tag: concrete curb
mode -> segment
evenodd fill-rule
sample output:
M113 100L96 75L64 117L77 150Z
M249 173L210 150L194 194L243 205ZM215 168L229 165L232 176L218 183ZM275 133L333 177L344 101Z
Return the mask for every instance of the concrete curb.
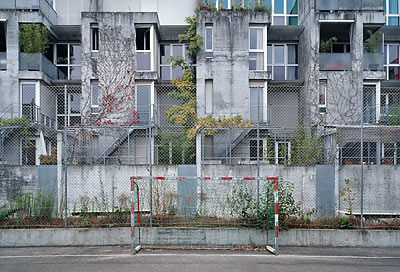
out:
M129 245L130 241L130 228L73 228L69 229L18 229L0 230L0 247L57 246L95 246L118 245ZM371 230L367 231L349 230L304 230L298 229L280 232L280 246L306 246L329 247L378 247L382 248L387 247L400 247L400 231ZM179 246L185 243L185 238L190 237L192 243L202 245L206 244L211 245L225 244L228 241L233 244L263 245L266 238L264 231L253 229L201 229L179 228L141 228L142 240L150 244L161 245ZM217 241L215 237L220 237Z

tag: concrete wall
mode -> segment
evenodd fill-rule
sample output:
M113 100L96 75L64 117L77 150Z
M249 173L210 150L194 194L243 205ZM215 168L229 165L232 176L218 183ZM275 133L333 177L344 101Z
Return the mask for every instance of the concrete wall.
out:
M90 229L72 228L70 229L34 229L0 230L0 247L53 246L95 246L118 245L130 245L130 228L104 228ZM210 246L239 245L264 246L266 239L264 231L254 229L209 229L141 228L142 245L171 246L186 246L189 242L191 246ZM361 232L354 230L299 230L280 231L279 236L279 246L296 246L345 247L388 248L395 248L400 247L400 231L378 231L374 230Z
M39 181L39 174L37 166L24 166L26 167L18 166L0 166L0 207L7 203L8 203L8 199L17 196L18 193L22 192L35 191L38 189Z
M166 25L180 25L185 24L184 19L185 17L192 16L197 5L197 0L172 0L167 1L163 0L120 0L116 1L108 0L71 0L67 1L57 0L55 2L56 10L58 14L58 24L76 25L80 25L81 12L158 12L160 17L161 24Z

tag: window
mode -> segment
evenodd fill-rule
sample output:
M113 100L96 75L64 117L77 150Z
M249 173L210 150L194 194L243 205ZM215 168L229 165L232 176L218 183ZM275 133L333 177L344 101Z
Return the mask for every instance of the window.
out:
M257 140L250 140L250 160L257 160L258 157L261 160L264 156L263 157L264 147L264 140L262 139L260 139L258 143L258 153L257 150Z
M398 26L399 24L399 0L384 0L386 1L385 6L386 24L392 26Z
M67 107L67 121L69 126L80 126L81 124L81 107L80 102L81 94L79 93L69 93L67 102L65 105L65 98L63 93L59 93L58 95L57 93L57 129L61 129L64 127L65 121L65 107Z
M92 81L91 86L91 113L94 114L98 114L99 110L99 92L98 81Z
M319 83L319 113L323 114L327 112L326 106L327 108L327 102L326 98L327 94L327 83L325 80L321 80Z
M22 162L21 160L22 165L36 165L36 139L32 138L29 139L21 141L22 151Z
M6 49L6 22L4 21L0 21L0 70L6 70L7 68L7 64Z
M181 67L177 67L173 68L172 64L169 60L170 56L176 57L180 57L185 58L185 53L186 49L184 45L180 44L162 44L160 47L160 62L161 80L171 80L183 75L183 71Z
M250 27L249 32L249 70L264 70L264 38L263 40L264 34L263 36L264 28L262 27Z
M390 165L396 165L398 164L399 154L399 143L393 142L395 143L381 143L381 164Z
M213 27L211 26L206 26L205 32L206 30L205 37L205 45L206 57L211 58L213 55Z
M263 90L265 90L261 87L250 87L250 118L254 123L262 122L263 118Z
M81 80L81 44L56 44L56 57L55 59L56 65L62 73L64 73L67 79L74 80Z
M389 45L385 45L385 67L387 78L387 80L400 80L400 64L399 59L400 51L400 45L398 44L387 44Z
M152 38L151 31L152 33L151 28L136 28L136 42L137 64L137 70L146 71L151 70L151 36Z
M364 113L363 111L364 119L364 123L371 123L371 124L375 123L379 119L379 115L376 114L380 112L379 107L380 107L379 100L379 96L376 95L379 93L378 85L373 83L368 83L370 84L364 84L363 87L363 105Z
M213 80L211 79L207 80L205 80L205 113L208 114L212 114L213 112Z
M99 48L99 28L98 24L91 24L91 43L91 51L94 52L98 52Z
M291 143L285 140L283 141L275 141L275 164L290 164L291 156Z
M267 70L272 73L272 80L298 80L298 44L267 44L267 61L268 65Z
M153 88L151 84L136 84L136 96L137 110L139 122L141 124L149 124L151 121L152 116L151 115L151 107L152 109L151 100L151 96L152 88Z
M395 123L397 118L392 119L391 116L393 116L393 112L394 113L398 112L400 105L400 93L398 92L392 92L388 93L385 93L381 94L381 104L380 102L381 108L380 107L381 113L381 120L385 122L383 123L387 123L391 124L393 119Z
M35 122L39 120L40 114L39 101L40 103L40 95L39 88L37 88L37 82L21 82L20 86L21 90L21 99L22 103L21 108L21 112L22 116L26 117L27 119Z
M272 13L273 17L272 24L275 25L298 25L298 1L296 0L268 0L270 1L266 1L266 5L271 5L272 3Z

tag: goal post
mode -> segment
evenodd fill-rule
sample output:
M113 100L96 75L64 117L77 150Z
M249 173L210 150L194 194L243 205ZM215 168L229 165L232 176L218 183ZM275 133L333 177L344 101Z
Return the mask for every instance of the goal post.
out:
M131 191L130 195L131 205L130 213L131 221L131 255L135 254L142 248L233 250L245 250L268 251L276 255L278 254L279 215L278 194L278 177L168 177L146 176L134 176L130 178Z

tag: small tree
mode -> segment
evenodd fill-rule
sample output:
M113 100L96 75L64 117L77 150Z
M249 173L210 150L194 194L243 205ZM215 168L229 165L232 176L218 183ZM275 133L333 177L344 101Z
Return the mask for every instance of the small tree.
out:
M20 48L21 52L28 53L46 53L47 48L49 47L49 41L48 37L50 33L46 27L38 24L21 24L19 33L20 39Z
M320 43L320 52L323 53L329 53L331 52L332 44L336 42L337 42L337 38L335 36L333 37L332 37L327 40L321 40Z

